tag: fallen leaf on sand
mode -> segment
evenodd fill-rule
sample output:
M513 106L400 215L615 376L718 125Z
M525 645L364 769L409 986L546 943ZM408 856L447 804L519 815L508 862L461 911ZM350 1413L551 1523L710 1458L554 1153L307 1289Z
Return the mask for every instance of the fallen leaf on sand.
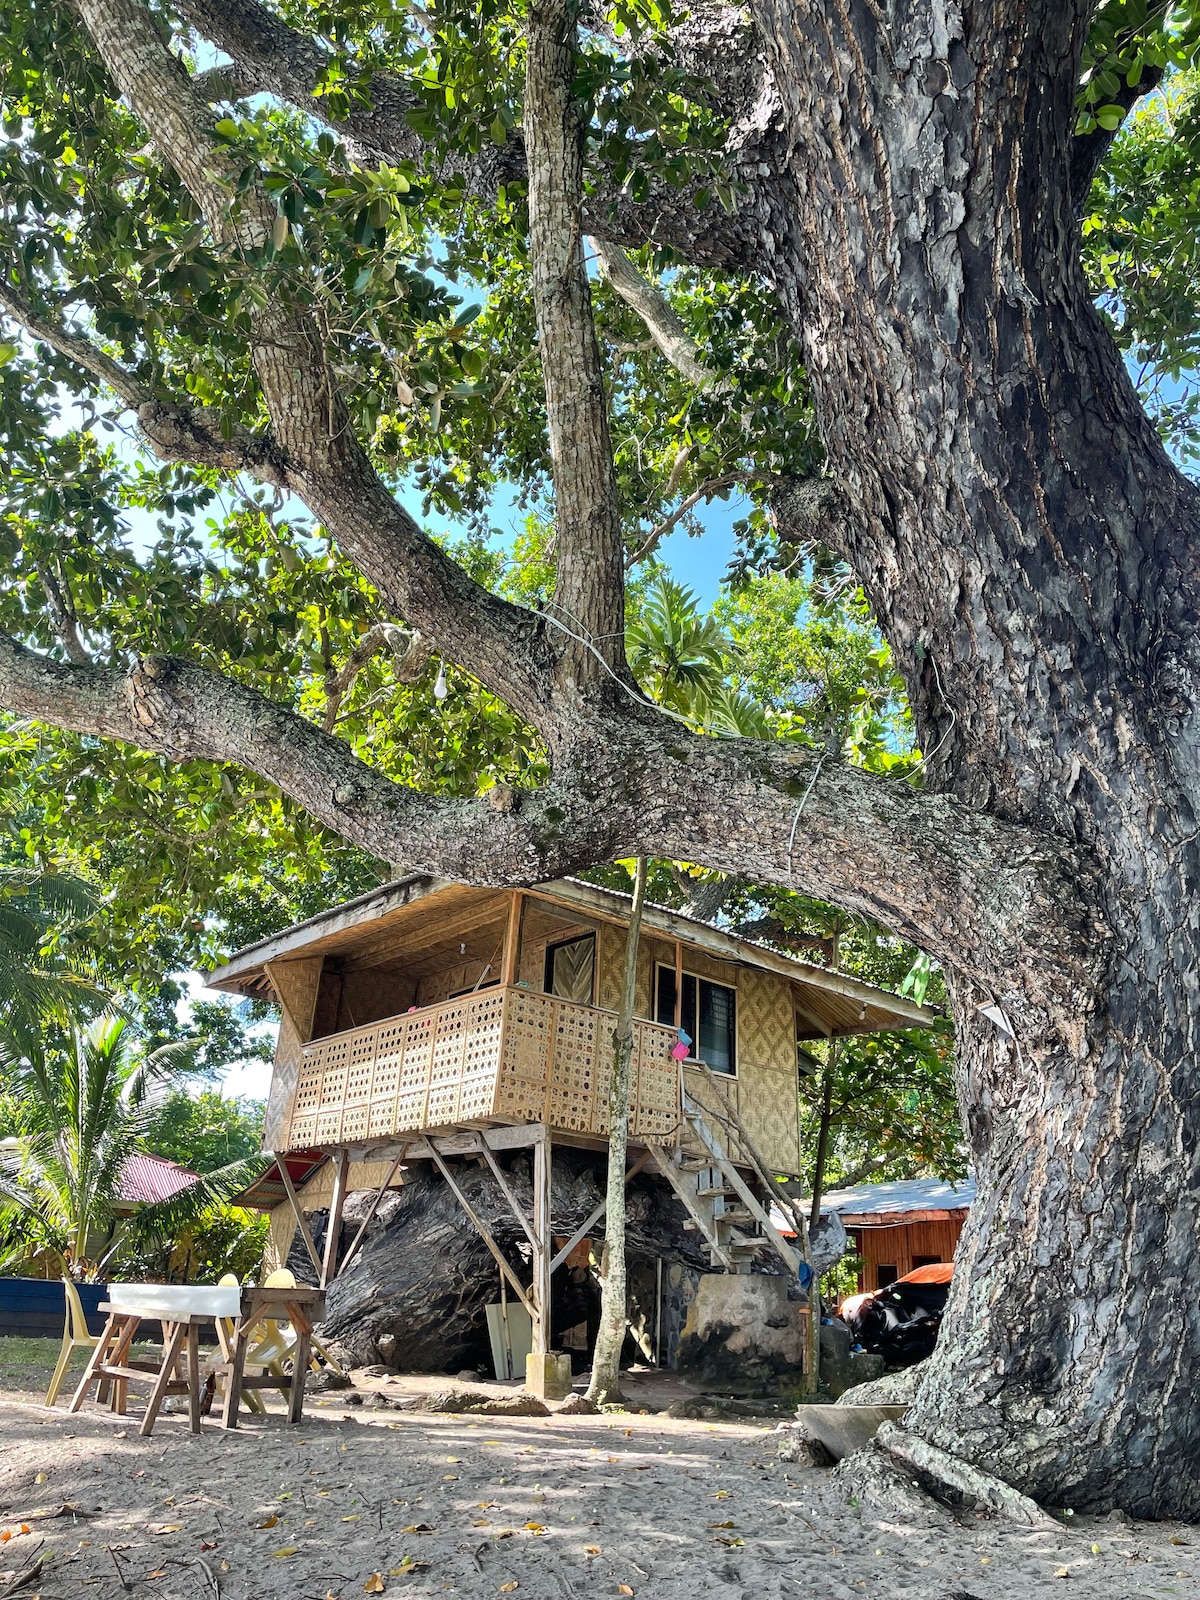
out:
M279 1524L279 1516L272 1514L264 1520L254 1525L258 1529L271 1529Z
M7 1528L0 1532L0 1542L6 1542L20 1535L27 1534L31 1531L29 1525L22 1522L19 1526L11 1528Z
M341 1517L341 1522L355 1522L360 1520L360 1514L352 1514Z
M448 1456L446 1460L448 1464L461 1464L462 1458Z
M389 1575L404 1576L421 1569L427 1568L429 1563L415 1559L410 1555L405 1555L399 1566L389 1569Z
M221 1571L226 1572L230 1571L230 1565L227 1559L222 1559L219 1565Z
M453 1482L458 1481L458 1475L443 1475L442 1481L447 1482Z
M527 1521L524 1525L525 1529L529 1531L537 1538L546 1532L545 1526L534 1521Z
M727 1548L740 1548L744 1546L744 1540L739 1536L717 1535L713 1542L718 1543Z
M200 1551L203 1552L217 1548L218 1541L214 1540L212 1541L203 1541L200 1546Z
M496 1540L506 1539L515 1537L515 1531L511 1529L505 1529L497 1532L495 1536Z
M166 1576L166 1568L157 1569L146 1574L143 1581L148 1581L161 1578Z
M425 1535L429 1535L433 1534L437 1531L427 1523L422 1522L406 1526L403 1530L406 1534Z
M383 1579L380 1573L376 1572L369 1576L363 1585L363 1592L370 1594L379 1594L384 1592L385 1586Z
M44 1471L39 1471L35 1476L34 1480L35 1484L41 1484L47 1482L49 1474Z
M589 1556L596 1556L601 1554L601 1547L590 1545L585 1547L584 1553Z
M340 1600L340 1596L335 1595L332 1590L327 1590L327 1594L324 1600Z
M629 1585L622 1584L618 1586L618 1594L626 1596L633 1596L635 1592Z
M509 1593L516 1590L519 1586L517 1580L512 1580L499 1586L499 1592Z
M275 1558L287 1558L297 1553L298 1547L294 1546L280 1547L272 1553Z
M1057 1569L1056 1570L1053 1575L1056 1578L1068 1578L1071 1576L1069 1567L1064 1566Z
M735 1523L731 1520L722 1522L716 1522L708 1524L710 1529L731 1529L735 1527Z
M183 1524L160 1524L150 1526L148 1531L155 1535L164 1535L179 1531L183 1528Z
M1186 1539L1177 1535L1171 1535L1169 1539L1169 1543L1176 1546L1188 1546L1190 1542Z
M730 1497L730 1491L723 1489L712 1493L712 1498L722 1499Z

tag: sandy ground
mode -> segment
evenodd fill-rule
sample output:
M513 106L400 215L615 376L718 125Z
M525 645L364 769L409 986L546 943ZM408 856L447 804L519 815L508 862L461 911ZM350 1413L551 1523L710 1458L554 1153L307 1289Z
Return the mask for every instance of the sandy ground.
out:
M165 1415L149 1440L138 1438L139 1402L121 1419L90 1403L74 1417L39 1404L46 1374L38 1361L7 1362L0 1339L0 1530L30 1528L0 1543L0 1589L40 1556L43 1570L19 1597L145 1597L150 1600L339 1600L370 1593L417 1596L514 1594L517 1600L592 1600L592 1596L728 1600L1023 1600L1042 1595L1110 1600L1146 1595L1200 1596L1200 1528L1076 1518L1060 1531L1035 1532L972 1516L935 1515L927 1527L889 1521L847 1501L827 1472L781 1464L769 1427L699 1422L635 1414L534 1418L453 1416L348 1407L340 1393L315 1397L300 1427L289 1427L274 1396L271 1413L227 1433L211 1418L194 1438L180 1414Z

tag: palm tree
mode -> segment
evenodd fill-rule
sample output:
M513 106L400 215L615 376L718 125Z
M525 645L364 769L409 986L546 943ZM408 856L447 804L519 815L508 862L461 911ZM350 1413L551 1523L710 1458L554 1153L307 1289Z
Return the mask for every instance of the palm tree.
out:
M107 1003L95 980L87 954L74 947L73 937L96 913L97 901L89 886L72 875L23 870L0 866L0 1070L12 1060L38 1051L47 1025L69 1028L74 1021L93 1015Z
M73 1028L64 1047L33 1052L9 1065L10 1093L18 1121L18 1134L0 1143L0 1236L7 1234L11 1246L0 1267L44 1250L53 1253L72 1277L95 1277L131 1235L126 1229L114 1238L114 1204L126 1159L141 1146L164 1090L192 1072L199 1040L175 1041L147 1053L140 1050L135 1028L127 1017L108 1011L85 1028ZM175 1230L242 1186L262 1163L251 1158L207 1175L168 1202L140 1208L132 1225L132 1236ZM102 1260L89 1259L90 1241L98 1234L107 1240Z

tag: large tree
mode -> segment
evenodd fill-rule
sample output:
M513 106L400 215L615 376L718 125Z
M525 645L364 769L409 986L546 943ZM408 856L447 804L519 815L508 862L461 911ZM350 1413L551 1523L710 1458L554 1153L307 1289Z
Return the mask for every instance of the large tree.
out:
M13 497L32 601L1 648L0 698L14 714L183 760L249 769L370 856L478 882L521 884L617 857L663 856L794 888L881 921L934 956L951 974L960 1100L979 1184L938 1351L893 1450L953 1476L957 1459L1054 1504L1181 1516L1200 1514L1200 1275L1194 1086L1198 672L1196 491L1166 457L1083 275L1077 214L1124 111L1190 43L1184 8L1071 0L796 0L668 14L652 2L579 17L557 0L413 10L356 0L318 10L299 0L77 0L8 18L4 311L22 329L4 377L8 442L23 449L60 392L118 407L163 461L192 464L197 482L255 478L278 495L258 516L257 556L288 557L271 517L301 501L372 590L381 631L360 641L411 658L399 624L479 681L541 737L546 780L457 795L418 793L281 675L268 682L233 642L137 643L139 625L174 593L161 550L148 564L140 611L83 626L95 508L54 431ZM856 572L903 675L924 754L924 786L848 766L829 745L699 735L642 696L623 657L624 567L660 534L652 508L775 468L771 515L784 542L822 541ZM455 429L455 400L480 429L508 429L511 454L554 467L553 587L534 608L497 593L424 533L394 492L413 465L432 499L471 511L472 453ZM630 519L620 502L637 478L622 408L609 421L581 237L594 236L607 276L707 416ZM687 283L755 278L802 349L825 465L802 427L785 428L790 379L747 392L715 369L625 251L648 246ZM527 238L548 445L517 338L502 384L470 342L471 312L444 311L444 289L392 248L424 205L424 228L461 238L531 341L522 255ZM758 420L770 442L729 471L718 447L723 411ZM329 704L342 675L326 652Z

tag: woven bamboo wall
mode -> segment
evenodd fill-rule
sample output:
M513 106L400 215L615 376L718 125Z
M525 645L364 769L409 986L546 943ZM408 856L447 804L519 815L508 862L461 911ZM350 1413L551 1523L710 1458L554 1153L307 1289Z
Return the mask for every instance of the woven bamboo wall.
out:
M684 947L684 969L737 990L737 1073L721 1083L767 1165L779 1173L793 1175L799 1171L799 1118L796 1066L795 1023L791 987L787 980L755 968L719 960L699 950ZM619 1003L626 935L620 927L604 926L599 936L600 1004L615 1007ZM674 944L646 936L639 949L637 1010L641 1016L652 1016L653 972L656 964L675 965ZM687 1072L688 1091L704 1106L717 1105L709 1085L700 1073ZM735 1139L722 1133L728 1145L739 1155Z

